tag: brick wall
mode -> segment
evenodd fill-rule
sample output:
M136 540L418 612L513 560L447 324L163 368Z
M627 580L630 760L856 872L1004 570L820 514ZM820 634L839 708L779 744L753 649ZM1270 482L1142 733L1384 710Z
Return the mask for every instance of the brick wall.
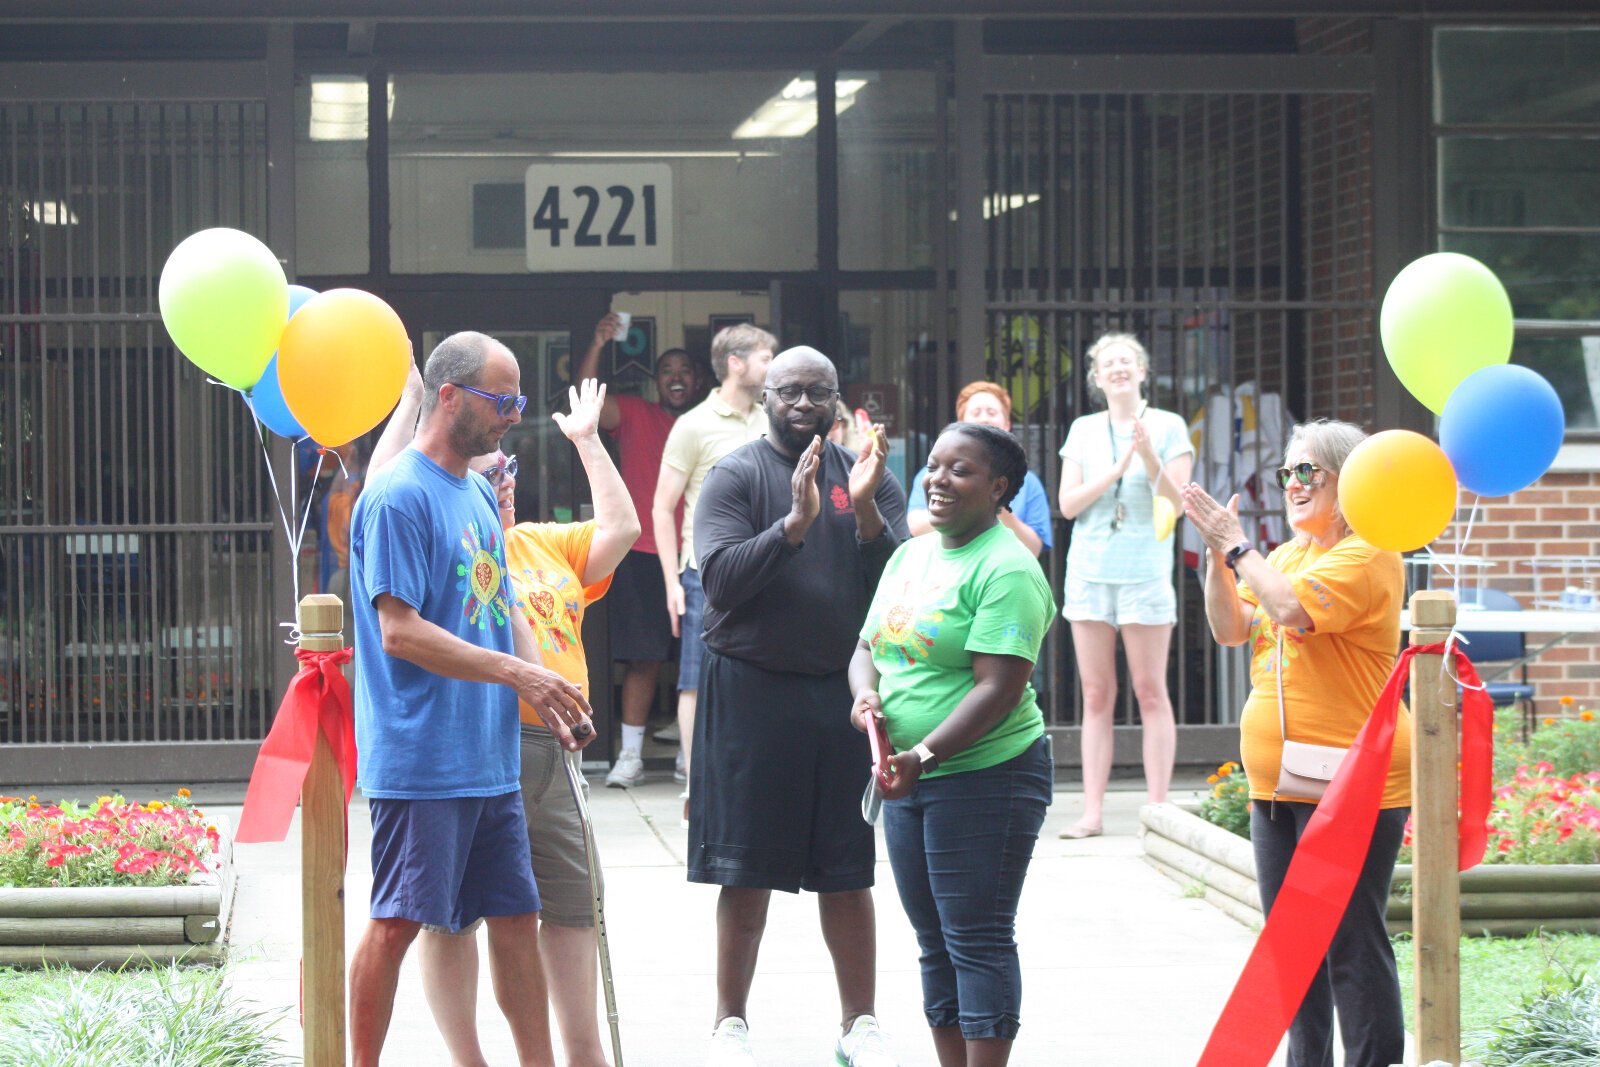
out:
M1525 609L1558 599L1567 581L1600 592L1600 573L1585 574L1555 564L1560 556L1600 558L1600 471L1551 472L1527 490L1479 504L1465 552L1484 556L1498 565L1487 571L1489 584L1515 595ZM1541 654L1528 667L1528 678L1536 686L1536 710L1541 714L1556 714L1558 698L1567 694L1584 703L1600 703L1600 636L1578 636ZM1434 547L1436 551L1454 552L1468 520L1470 502ZM1529 635L1530 648L1549 640L1551 635ZM1437 570L1432 580L1435 587L1449 583Z

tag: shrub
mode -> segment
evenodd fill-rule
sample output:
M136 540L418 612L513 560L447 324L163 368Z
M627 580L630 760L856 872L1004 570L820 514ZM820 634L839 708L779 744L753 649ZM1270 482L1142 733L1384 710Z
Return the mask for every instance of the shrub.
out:
M1233 760L1218 766L1216 773L1208 776L1207 783L1212 787L1209 795L1202 800L1199 815L1214 824L1247 839L1250 835L1250 803L1248 782L1241 765Z
M11 1027L0 1030L0 1067L122 1067L167 1064L189 1067L276 1067L292 1062L280 1049L273 1030L278 1013L254 1011L234 1003L225 990L221 972L184 973L176 969L153 972L67 974L58 982L46 982L28 1003L16 1006Z
M1592 709L1578 709L1572 697L1562 697L1563 716L1541 718L1525 735L1521 717L1515 708L1496 709L1494 779L1500 782L1510 781L1518 766L1533 766L1541 762L1551 764L1551 773L1563 778L1600 769L1600 717Z
M1503 1067L1589 1067L1600 1062L1600 985L1586 976L1567 973L1546 981L1538 991L1524 996L1515 1011L1473 1038L1482 1039L1487 1061Z
M219 845L216 827L207 823L203 812L190 805L186 788L168 801L153 800L144 805L131 804L119 795L100 796L91 808L69 800L56 804L40 803L35 795L25 799L0 796L0 887L167 886L185 884Z

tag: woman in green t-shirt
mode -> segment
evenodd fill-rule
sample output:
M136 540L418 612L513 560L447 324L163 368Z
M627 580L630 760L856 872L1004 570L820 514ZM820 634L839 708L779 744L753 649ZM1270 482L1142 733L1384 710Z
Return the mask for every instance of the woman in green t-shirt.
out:
M1053 772L1041 714L1028 679L1056 607L1039 563L999 521L999 511L1017 495L1027 468L1023 449L1010 434L991 426L960 422L946 428L933 446L923 477L933 532L902 544L884 570L850 668L854 724L865 731L871 718L882 719L894 749L884 808L885 834L898 892L918 937L926 1017L942 1067L1005 1064L1018 1029L1021 988L1014 921L1023 881L1052 794Z

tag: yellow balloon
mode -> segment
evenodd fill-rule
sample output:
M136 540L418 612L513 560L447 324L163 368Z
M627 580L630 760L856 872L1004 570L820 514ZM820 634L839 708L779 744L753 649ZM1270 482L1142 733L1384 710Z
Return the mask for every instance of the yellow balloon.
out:
M346 443L371 429L394 408L404 387L412 358L405 327L391 307L375 295L356 289L333 289L306 300L284 328L277 357L279 382L286 406L305 431L320 444L331 447Z
M1173 534L1177 520L1177 512L1171 501L1158 493L1153 497L1153 521L1155 536L1158 541L1165 540Z
M1457 502L1457 478L1448 457L1432 439L1406 429L1377 432L1357 446L1348 457L1338 478L1338 499L1343 516L1356 534L1379 549L1401 552L1416 550L1434 541L1451 522Z

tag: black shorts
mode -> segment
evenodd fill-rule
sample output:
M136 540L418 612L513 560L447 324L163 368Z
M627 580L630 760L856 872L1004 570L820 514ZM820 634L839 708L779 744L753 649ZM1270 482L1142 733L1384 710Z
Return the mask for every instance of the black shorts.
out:
M631 549L616 568L606 600L612 659L620 661L651 661L664 662L675 659L670 618L668 614L664 580L658 555Z
M866 737L849 723L851 696L845 671L820 676L770 671L705 650L696 715L691 781L688 879L693 882L787 891L839 892L869 888L874 884L875 835L860 813L860 799L869 776L870 750Z

